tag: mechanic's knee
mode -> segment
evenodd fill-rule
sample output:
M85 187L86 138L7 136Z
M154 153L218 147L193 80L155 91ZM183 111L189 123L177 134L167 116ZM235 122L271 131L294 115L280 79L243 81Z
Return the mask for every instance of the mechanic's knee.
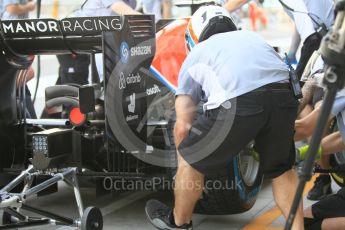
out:
M183 157L179 152L178 154L178 168L181 169L188 169L193 167L183 158Z
M185 125L179 124L181 125L176 125L174 129L174 133L175 139L180 140L182 140L188 136L189 132L189 128Z

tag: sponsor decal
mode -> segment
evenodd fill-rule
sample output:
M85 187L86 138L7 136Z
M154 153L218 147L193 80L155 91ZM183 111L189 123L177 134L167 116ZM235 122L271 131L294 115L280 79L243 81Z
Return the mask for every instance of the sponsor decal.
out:
M123 72L120 73L119 83L119 87L120 91L121 89L125 89L126 87L126 80Z
M126 81L127 85L131 84L140 83L141 81L141 77L139 73L138 72L135 76L133 73L129 75L126 79Z
M94 18L90 17L84 18L70 18L61 20L61 27L64 32L68 34L69 33L91 32L104 31L106 31L121 30L122 28L121 22L119 17L100 17Z
M127 43L126 42L122 42L120 46L120 52L121 60L123 63L127 63L129 58L129 47Z
M132 57L148 55L151 55L152 53L152 47L150 46L136 46L129 49L129 47L127 43L126 42L122 42L120 46L120 50L121 60L125 65L128 62L129 56Z
M134 92L131 96L130 94L129 100L130 98L130 104L128 106L128 110L130 113L134 113L135 111L135 103L136 95Z
M136 47L132 47L130 51L131 51L131 57L147 55L151 55L152 53L152 47L150 46L134 46Z
M128 115L126 118L126 120L127 122L135 120L136 120L140 117L137 115Z
M123 72L120 73L119 82L119 89L125 89L127 86L128 85L139 83L141 82L141 78L142 78L140 74L139 73L135 74L131 73L126 78Z
M33 36L51 35L49 36L65 34L63 35L97 34L103 31L117 31L122 29L120 17L116 16L110 17L86 17L72 18L64 19L60 21L49 19L42 19L20 20L11 20L1 21L2 29L4 34L10 37Z
M161 92L160 88L159 88L155 83L153 87L146 90L146 93L148 96L156 94Z
M136 95L134 92L133 94L129 96L129 100L130 102L128 106L128 112L131 113L135 113L136 101ZM128 115L126 118L126 120L127 122L135 120L139 118L139 115Z
M50 32L52 33L61 31L59 29L59 27L58 22L54 20L38 20L32 21L26 20L23 20L19 21L14 21L2 22L3 33L6 34L24 34L39 33L43 33Z

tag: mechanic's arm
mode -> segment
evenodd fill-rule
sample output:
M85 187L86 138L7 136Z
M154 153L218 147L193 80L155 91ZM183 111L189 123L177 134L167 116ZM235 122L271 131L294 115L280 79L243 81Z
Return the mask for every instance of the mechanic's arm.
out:
M315 108L310 114L303 118L295 121L295 132L294 139L295 141L299 141L309 137L312 135L316 127L319 116L321 111L321 108L322 100L315 105ZM334 117L333 112L332 113L328 118L328 122L330 122L333 117Z
M12 15L19 15L24 14L26 13L34 10L36 6L36 1L30 1L25 4L8 4L6 7L6 11Z
M300 102L298 110L298 114L300 114L309 102L310 102L317 87L314 82L313 80L308 80L304 85L302 89L302 93L303 97L299 102Z
M140 13L131 8L131 7L124 2L120 1L119 1L117 2L116 2L111 5L111 9L116 13L120 15L133 14L140 14Z
M317 120L319 116L320 112L320 107L322 106L316 106L314 110L307 116L301 119L295 121L295 132L294 139L295 141L299 141L304 139L310 137L314 131L316 126Z
M231 12L239 8L246 3L250 1L251 0L229 0L222 6L225 8L230 12Z
M303 98L300 100L300 104L298 112L298 114L301 112L312 99L315 91L317 89L319 89L320 82L322 81L324 75L323 71L324 67L324 63L321 58L320 54L316 51L315 51L310 58L304 70L302 75L301 80L305 82L305 83L302 89Z
M299 33L298 33L296 25L294 24L293 28L293 32L292 36L289 50L287 55L288 55L289 60L292 62L295 60L296 60L296 54L298 49L300 45L301 39Z
M167 19L171 18L171 0L164 0L162 1L162 5L163 15L162 13L163 19Z
M175 144L177 148L178 147L182 141L188 134L192 126L192 123L196 115L196 107L193 100L191 96L187 95L180 95L176 97L175 103L176 117L176 121L174 131Z

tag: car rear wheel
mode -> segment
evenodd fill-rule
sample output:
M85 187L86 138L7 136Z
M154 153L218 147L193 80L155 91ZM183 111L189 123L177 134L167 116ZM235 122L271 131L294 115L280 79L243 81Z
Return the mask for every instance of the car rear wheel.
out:
M252 142L234 158L229 169L229 174L223 178L205 178L205 185L202 196L196 205L194 212L199 214L216 215L222 215L242 213L249 210L254 205L261 187L263 176L259 171L260 163L258 157L253 157L252 152L254 143ZM176 151L173 139L172 130L172 126L168 126L168 131L171 144L168 148L172 151L168 154L170 162L177 162ZM176 168L168 168L168 174L173 180L176 173Z
M254 204L261 187L263 177L259 172L259 162L251 156L250 151L251 146L245 149L236 157L235 157L231 165L228 176L224 178L206 178L205 183L205 187L201 198L196 205L195 212L200 214L215 215L220 215L240 213L244 212L250 209Z

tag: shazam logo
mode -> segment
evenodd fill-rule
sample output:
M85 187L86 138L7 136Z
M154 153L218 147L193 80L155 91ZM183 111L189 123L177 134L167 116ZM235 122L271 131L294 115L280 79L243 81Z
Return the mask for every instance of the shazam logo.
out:
M127 43L126 42L122 42L120 46L120 50L121 60L123 63L127 63L129 56L130 52L129 51L129 47Z

